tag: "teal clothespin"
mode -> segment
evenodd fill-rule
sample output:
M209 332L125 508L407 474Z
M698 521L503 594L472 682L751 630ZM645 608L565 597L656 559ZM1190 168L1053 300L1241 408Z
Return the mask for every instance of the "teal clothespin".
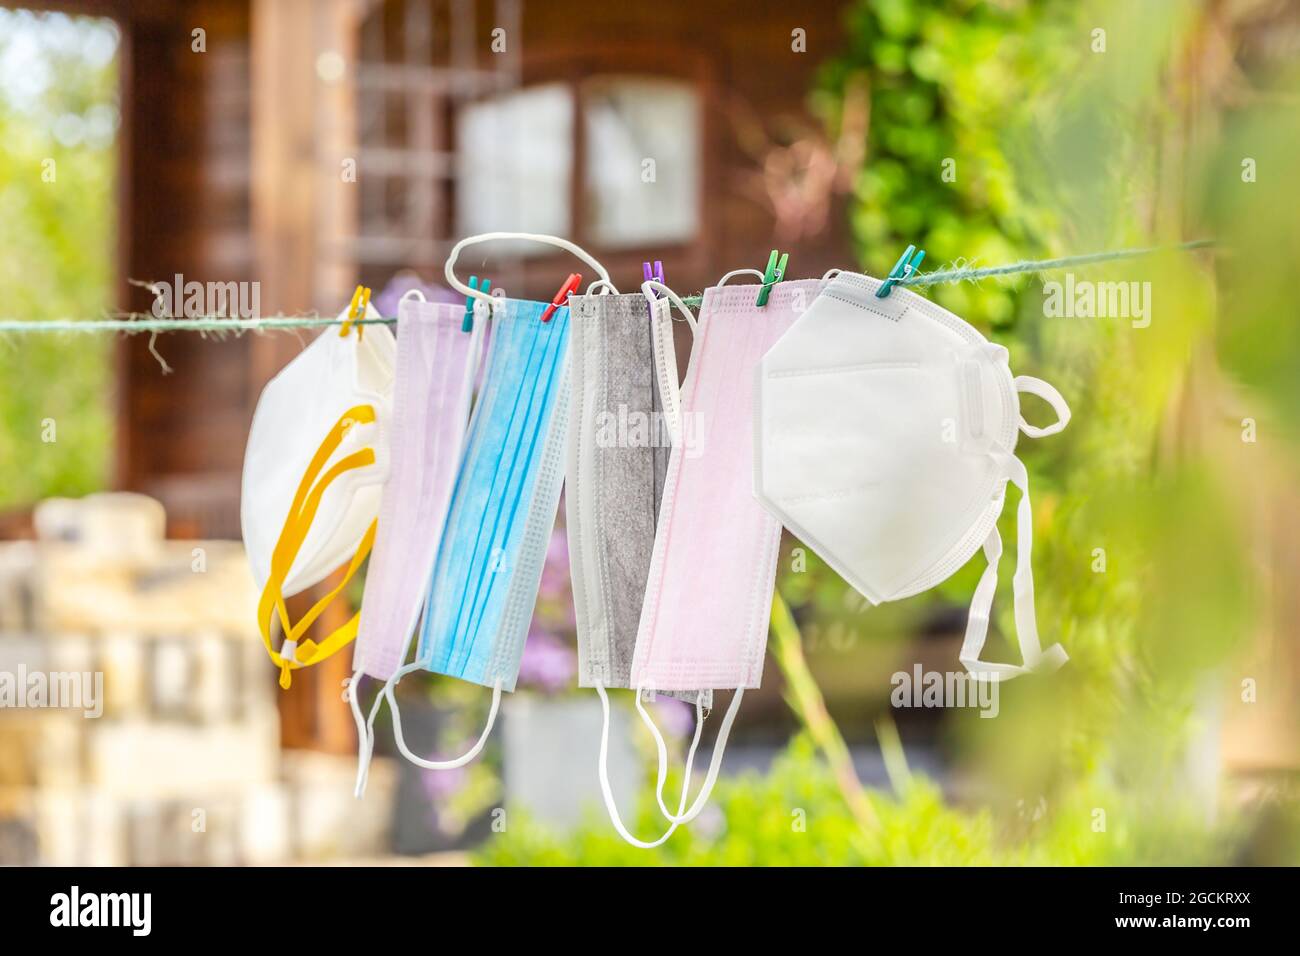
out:
M467 332L471 331L473 326L473 313L475 301L475 296L469 295L466 300L466 309L462 325L462 331ZM484 279L480 288L479 281L477 276L471 276L468 284L470 288L488 294L491 283L489 279Z
M890 272L887 278L877 290L876 297L881 298L887 297L895 283L908 278L916 273L924 259L926 254L924 250L917 250L914 245L909 244L905 251ZM913 252L917 253L913 259Z
M763 283L757 298L756 306L764 307L767 303L773 286L781 281L788 265L789 253L780 254L777 249L772 249L764 274Z

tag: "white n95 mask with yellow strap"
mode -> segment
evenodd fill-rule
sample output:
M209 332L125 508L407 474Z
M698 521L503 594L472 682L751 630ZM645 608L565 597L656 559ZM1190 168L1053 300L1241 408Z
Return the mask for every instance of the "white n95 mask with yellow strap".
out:
M876 296L880 280L841 272L763 358L756 375L755 492L764 505L873 604L907 597L936 586L957 571L982 547L988 562L972 601L960 662L978 679L1005 680L1029 672L1054 670L1068 658L1059 644L1041 650L1036 622L1031 558L1032 526L1027 470L1014 453L1019 433L1035 438L1060 432L1069 421L1069 409L1056 389L1039 379L1011 376L1006 348L992 343L958 316L911 292L897 287L883 299ZM1009 481L1019 490L1014 607L1022 664L989 662L981 659L1002 549L997 523ZM1041 429L1028 424L1020 414L1020 394L1040 396L1056 411L1058 421Z
M368 290L359 290L348 309L341 313L342 328L328 328L265 386L255 411L244 459L241 504L242 535L254 577L261 592L257 621L270 658L281 669L280 686L289 687L290 672L326 658L355 638L358 615L320 641L304 640L303 635L345 587L364 561L373 543L382 487L389 465L389 433L396 350L393 334L384 324L356 325L351 319L380 317L368 302ZM290 621L284 599L312 587L346 564L346 576L296 622ZM273 632L277 627L284 639L279 648L274 647Z

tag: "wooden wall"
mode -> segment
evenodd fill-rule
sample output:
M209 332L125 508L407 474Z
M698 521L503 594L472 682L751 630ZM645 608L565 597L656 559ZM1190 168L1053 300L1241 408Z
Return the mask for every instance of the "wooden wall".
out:
M250 239L249 18L247 4L236 0L202 0L189 4L127 4L118 12L125 29L122 186L125 199L120 269L123 280L170 281L177 273L199 282L250 281L256 278ZM238 480L252 397L259 386L250 369L250 341L174 334L151 343L172 370L169 375L152 353L146 336L125 339L119 346L117 484L158 497L167 508L171 535L238 538ZM123 284L123 304L132 310L148 311L152 300L148 290ZM193 50L192 29L205 30L205 53Z
M336 311L341 291L360 279L381 286L389 270L363 270L321 239L336 197L304 188L315 150L330 135L337 111L310 75L319 49L338 47L337 22L372 14L379 4L346 0L202 0L187 5L123 3L117 12L128 28L123 276L146 280L165 279L177 272L201 281L262 281L262 312ZM775 239L772 211L755 191L756 160L741 146L734 117L762 117L773 138L793 119L809 123L804 107L815 63L837 47L839 5L831 2L795 12L786 4L762 0L736 10L704 5L685 16L678 8L568 1L522 4L522 46L524 84L586 73L649 72L697 78L706 95L702 129L682 132L705 142L704 225L700 240L686 246L603 254L612 272L626 282L639 278L642 257L662 257L674 287L696 292L738 266L762 267ZM238 536L238 480L248 423L261 384L299 348L291 336L251 337L221 342L174 334L154 343L174 372L165 375L142 337L122 344L117 474L120 486L158 496L168 508L172 534ZM834 210L824 233L799 239L790 271L800 277L852 263L844 216ZM561 256L530 259L514 294L548 298L570 265ZM474 16L475 54L486 63L495 15L492 4L458 4ZM124 287L124 302L139 310L149 306L146 290ZM806 29L808 53L791 52L791 30ZM207 53L191 52L191 29L206 29ZM323 18L335 24L333 37L320 26ZM584 37L618 38L598 44ZM342 11L329 20L321 10Z

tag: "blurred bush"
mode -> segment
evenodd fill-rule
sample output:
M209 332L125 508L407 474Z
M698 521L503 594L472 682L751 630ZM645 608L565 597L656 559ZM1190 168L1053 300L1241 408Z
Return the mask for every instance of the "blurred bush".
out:
M116 200L116 135L119 122L117 28L108 20L0 9L0 250L0 317L27 320L98 317L111 305ZM111 379L114 342L110 337L94 335L3 335L0 346L0 460L4 465L0 509L55 495L78 496L104 486L108 472L113 426Z

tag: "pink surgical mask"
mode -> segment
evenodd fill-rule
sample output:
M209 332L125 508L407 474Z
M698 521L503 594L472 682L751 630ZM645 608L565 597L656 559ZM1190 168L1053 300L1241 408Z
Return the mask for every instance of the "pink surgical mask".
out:
M442 534L463 445L474 377L479 363L486 319L480 315L471 332L461 331L466 306L413 300L404 296L398 307L396 376L394 387L390 471L383 489L378 525L364 590L349 697L365 757L368 738L354 690L362 674L387 681L403 663L421 612L428 580Z
M684 446L675 446L670 457L631 673L631 685L640 690L736 689L722 724L704 787L691 808L681 816L668 813L660 799L661 812L673 823L685 823L697 816L711 792L729 731L745 689L760 686L781 531L780 522L766 511L753 494L755 378L761 358L816 298L823 280L801 280L776 284L765 307L756 306L759 285L715 287L705 291L683 396L682 418L697 418L703 438L688 455ZM645 711L642 718L655 730Z

